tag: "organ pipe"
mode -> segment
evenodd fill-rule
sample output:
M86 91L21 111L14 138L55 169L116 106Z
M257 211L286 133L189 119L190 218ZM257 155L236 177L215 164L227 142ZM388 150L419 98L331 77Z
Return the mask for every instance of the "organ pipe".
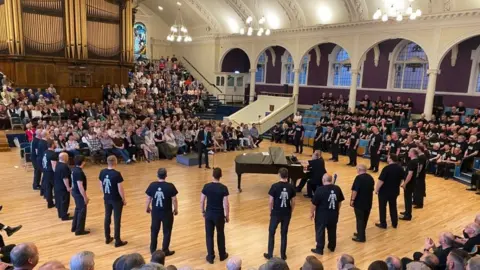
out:
M88 57L88 49L87 45L88 41L87 42L88 38L87 33L88 35L87 28L87 17L86 4L86 0L80 0L81 2L80 10L81 14L81 27L82 31L81 33L82 41L82 45L83 59L87 59Z
M21 10L22 6L21 5L20 0L14 0L16 3L16 12L18 19L17 19L19 34L18 32L19 40L19 48L18 50L19 54L23 55L25 53L24 46L24 37L23 24L23 20Z

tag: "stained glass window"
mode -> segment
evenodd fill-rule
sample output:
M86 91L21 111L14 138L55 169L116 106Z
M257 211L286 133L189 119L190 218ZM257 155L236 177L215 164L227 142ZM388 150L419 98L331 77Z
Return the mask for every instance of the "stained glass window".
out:
M337 53L333 65L333 86L351 86L351 72L350 74L351 64L350 59L348 53L342 47ZM357 86L360 86L361 72L357 78Z
M428 85L428 60L426 55L423 49L418 45L412 42L410 42L404 46L398 55L395 61L394 69L394 88L403 89L426 89Z
M134 57L136 61L141 61L147 59L147 31L146 27L143 23L139 22L138 22L134 24Z

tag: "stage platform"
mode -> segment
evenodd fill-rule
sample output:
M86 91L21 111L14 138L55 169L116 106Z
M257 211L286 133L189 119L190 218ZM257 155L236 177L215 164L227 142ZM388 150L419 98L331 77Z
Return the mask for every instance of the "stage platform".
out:
M190 154L182 155L177 155L176 158L177 163L187 166L198 166L198 154L196 153L188 153ZM205 157L203 157L203 164L205 164Z

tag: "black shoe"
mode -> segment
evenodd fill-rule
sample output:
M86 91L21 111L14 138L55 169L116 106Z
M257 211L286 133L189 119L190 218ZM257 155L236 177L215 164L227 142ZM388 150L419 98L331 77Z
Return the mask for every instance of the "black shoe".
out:
M363 243L367 241L365 240L359 239L358 237L354 237L353 239L352 237L352 241Z
M406 212L400 212L400 215L405 215Z
M338 162L338 159L334 159L336 160L333 160L333 162Z
M116 242L115 245L116 249L118 247L120 247L124 246L128 244L128 241L118 241L120 242Z
M302 195L306 198L312 198L312 196L307 194Z
M416 205L412 207L415 209L421 209L424 207L422 206Z
M175 254L175 251L171 250L167 250L169 251L164 251L165 256L171 256Z
M354 237L357 237L359 235L357 234L359 233L355 232L353 233Z
M315 248L316 249L311 249L311 253L312 252L316 254L323 255L323 250L318 250Z
M397 228L397 224L393 225L392 223L392 226L395 230Z
M3 205L0 205L0 212L3 208Z
M222 256L220 256L220 261L222 261L226 260L229 256L229 255L230 254L226 253Z
M371 167L369 168L367 169L369 170L373 170L373 168Z
M108 244L109 244L114 240L113 237L108 237L110 238L106 239L105 243Z
M303 190L302 189L296 188L296 192L299 193Z
M268 260L272 258L272 256L267 253L265 253L263 254L264 258Z
M334 252L335 250L336 249L328 248L331 252Z
M9 237L18 231L22 228L22 225L17 226L12 228L11 227L7 227L5 230L7 234Z
M214 258L209 258L207 255L206 260L207 262L211 264L215 263L214 262Z
M37 186L33 187L33 190L41 190L41 187L40 186Z
M205 169L211 169L211 167L210 166L206 166Z
M412 218L410 217L402 216L404 217L400 217L399 220L407 221L411 221Z
M200 168L202 168L202 166L197 167Z
M375 226L382 229L387 229L387 226L383 224L379 223L375 223Z
M90 234L90 231L86 230L79 232L75 232L75 235L78 236Z
M354 164L350 163L345 164L348 166L352 166Z
M48 209L54 208L56 206L54 204L46 206L48 207Z
M475 191L478 189L471 187L466 189L468 191Z
M69 216L61 218L62 221L68 221L73 220L73 217L72 216Z
M281 258L282 260L286 261L287 260L287 256L286 255L282 255Z
M76 228L72 228L71 231L73 233L75 233L76 232Z

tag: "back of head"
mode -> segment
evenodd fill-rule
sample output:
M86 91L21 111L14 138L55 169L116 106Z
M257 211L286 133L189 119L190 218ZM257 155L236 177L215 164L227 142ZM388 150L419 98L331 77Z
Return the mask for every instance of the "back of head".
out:
M115 155L111 155L107 157L107 162L108 166L113 166L117 164L117 159Z
M145 264L142 266L134 269L137 270L163 270L167 269L162 265L157 263L151 263Z
M339 268L342 269L346 265L355 265L355 263L354 259L351 255L347 254L342 254L339 259Z
M416 262L412 262L408 264L407 263L406 269L409 270L431 270L431 268L422 262L414 261Z
M383 261L378 260L373 262L369 265L368 270L388 270L388 268L387 264Z
M388 257L387 257L385 261L387 265L388 269L389 270L400 270L402 267L400 259L398 257L390 256Z
M303 270L322 270L324 269L323 265L320 260L319 260L314 256L307 256L305 261L302 267L300 268Z
M38 270L67 270L63 264L61 262L57 261L51 261L42 265Z
M13 248L10 254L11 262L14 267L18 268L33 269L38 262L38 251L36 247L33 243L23 243L18 245Z
M289 266L288 265L285 261L280 258L276 257L274 257L270 259L258 269L261 270L289 270Z
M242 266L242 260L238 257L234 256L236 257L231 257L228 261L226 265L227 270L240 270Z
M155 263L159 263L160 264L165 265L165 254L162 250L158 250L152 253L151 262Z
M447 261L447 266L449 269L458 270L464 270L470 257L468 253L462 249L454 249L448 254Z
M173 265L170 265L165 268L168 270L177 270L177 267Z
M94 259L94 253L89 251L83 251L78 253L73 256L72 257L70 261L70 270L90 270L94 269L94 264L95 266Z
M420 259L420 261L424 262L424 263L432 268L433 268L437 267L439 263L439 259L438 258L435 254L429 253L425 255L423 255Z
M213 169L213 173L212 174L214 179L219 180L220 180L220 179L222 176L222 172L221 168L218 167Z
M466 270L480 270L480 255L476 255L478 256L473 257L468 261Z
M144 258L138 253L131 253L133 254L128 254L121 257L120 257L115 265L115 269L118 270L129 270L143 266L145 262Z

